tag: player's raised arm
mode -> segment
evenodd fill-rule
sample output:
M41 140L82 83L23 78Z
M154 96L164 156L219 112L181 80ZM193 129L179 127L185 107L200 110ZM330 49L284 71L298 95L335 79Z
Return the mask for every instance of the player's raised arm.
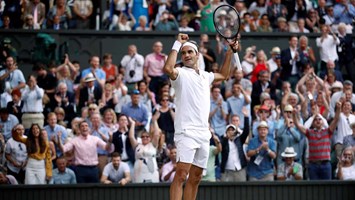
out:
M229 78L229 76L231 69L231 61L233 57L233 49L238 49L238 45L239 45L238 41L234 41L230 43L230 46L226 54L223 64L219 73L215 73L214 75L215 77L214 81L218 81L225 80Z

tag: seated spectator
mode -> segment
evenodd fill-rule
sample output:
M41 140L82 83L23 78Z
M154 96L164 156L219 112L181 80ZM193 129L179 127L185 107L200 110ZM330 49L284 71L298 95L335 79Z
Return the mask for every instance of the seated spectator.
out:
M282 17L278 17L280 18L277 18L277 25L274 29L273 27L274 32L289 32L289 29L286 18Z
M177 153L175 145L170 148L170 153L169 155L170 161L162 166L161 180L164 182L166 182L170 183L173 181L176 171L176 163L177 165L176 158L176 153ZM214 168L213 169L214 171Z
M59 24L62 29L68 29L69 25L69 21L72 19L72 15L70 7L67 5L65 0L57 0L55 5L48 11L47 18L47 25L46 23L47 28L54 28L54 19L56 15L59 19Z
M29 14L25 16L24 21L25 21L22 28L25 29L33 30L37 29L41 29L40 28L39 24L35 23L34 24L34 19L32 15L33 14Z
M58 124L57 121L57 117L55 113L53 112L52 112L47 115L47 122L49 124L44 127L47 133L47 138L45 138L49 141L52 141L53 139L57 139L60 131L61 135L61 139L65 144L67 141L67 132L64 126ZM58 157L62 155L62 153L58 147L56 150L56 155L57 153Z
M269 17L269 19L273 28L273 29L277 28L280 20L282 18L286 25L286 21L287 23L286 17L288 13L288 11L286 7L282 4L281 5L281 0L272 0L272 4L270 4L267 8L267 13ZM282 32L284 31L280 31L278 32Z
M196 31L192 28L188 26L189 22L189 19L186 17L182 17L182 19L180 21L179 31L182 32L193 32Z
M67 161L65 157L59 157L56 161L57 168L55 169L53 169L53 175L50 181L49 180L49 184L76 184L76 177L74 171L67 167Z
M1 133L4 137L5 141L8 141L12 136L11 134L13 127L19 123L17 117L11 114L9 114L9 111L5 108L0 108L0 121Z
M297 25L290 27L290 32L293 33L309 33L310 31L306 28L305 27L305 20L302 18L301 18L297 20Z
M324 21L325 19L325 24L328 25L333 26L331 25L335 24L334 11L334 7L332 6L328 6L326 9L326 13L323 17Z
M267 14L263 14L261 17L260 22L259 20L259 25L257 27L257 32L273 32L273 30L270 24L270 22Z
M28 157L27 156L27 152L26 145L16 141L11 137L7 142L6 145L5 150L5 154L7 170L7 174L12 176L16 178L17 182L18 182L23 185L25 178L25 173L27 162ZM22 137L25 131L25 130L23 126L24 125L18 124L12 129L15 131L19 133Z
M113 85L109 83L106 83L105 85L103 97L101 100L99 100L100 113L102 113L107 109L109 108L114 109L118 102L119 101L117 96L115 95Z
M117 152L113 152L111 158L112 156L112 161L105 166L101 177L100 182L106 184L118 183L119 185L123 186L130 182L131 180L130 173L130 169L127 163L121 161L121 155Z
M249 11L250 13L254 10L257 10L260 14L261 15L267 14L268 1L264 0L256 0L258 1L253 1L250 5L248 9L248 13Z
M0 171L0 185L18 185L18 183L16 179L11 175L7 175L3 172Z
M255 32L257 28L256 29L255 23L254 23L250 13L246 12L247 13L244 13L241 25L240 25L241 30L239 31L244 32Z
M216 159L218 159L218 156L219 154L222 150L222 146L220 141L219 136L216 135L210 127L210 130L212 134L212 136L210 140L209 153L208 162L207 160L207 165L206 169L203 170L203 176L201 180L204 181L208 181L212 182L219 181L221 180L221 176L219 170L218 171L219 166L219 162L217 163Z
M117 130L118 132L119 125L117 123L117 119L116 114L113 109L109 108L106 108L103 113L103 117L102 122L105 127L109 129L110 132L115 133Z
M353 20L355 16L355 6L352 4L347 0L340 0L339 2L338 0L334 7L334 12L335 24L343 23L348 24L353 24Z
M23 11L22 18L25 22L28 15L32 15L33 17L33 24L36 26L41 27L46 17L46 7L44 3L43 3L39 0L34 0L30 1L26 1Z
M138 24L139 24L136 28L135 30L138 31L150 31L152 30L151 25L150 23L148 28L147 25L147 17L143 15L141 15L140 17L139 15Z
M306 19L306 23L305 27L311 32L315 32L316 33L320 32L320 19L318 14L316 10L312 8L309 11L308 9L308 14Z
M129 15L128 17L125 13L121 12L120 16L119 14L118 23L118 30L121 31L129 31L133 30L134 25L136 24L136 20L132 14L133 13L129 13Z
M286 147L284 151L284 152L281 153L282 158L284 162L279 164L277 168L277 180L291 181L292 180L302 180L303 178L303 170L302 165L294 161L294 160L297 155L297 153L295 152L293 147Z
M273 166L273 161L276 157L276 145L273 139L267 137L268 133L268 126L266 122L262 120L258 126L258 136L257 136L250 140L247 151L247 156L250 157L250 161L247 167L247 172L250 181L274 181Z
M118 69L117 65L113 64L112 58L112 54L108 53L105 53L103 57L103 64L101 68L105 72L106 76L106 83L109 83L113 85L117 76L118 76Z
M160 19L160 20L155 27L155 30L158 31L178 31L179 27L179 25L177 21L174 16L175 15L170 14L168 10L164 10L166 11L163 11L162 15Z
M3 23L0 28L1 29L8 29L12 28L12 24L10 22L10 17L6 15L3 15L2 18Z
M348 147L343 150L343 151L340 158L339 159L336 171L336 177L340 180L355 180L355 171L354 156L354 152L351 147Z
M102 97L102 90L100 86L95 86L95 84L94 84L96 79L91 72L84 78L85 85L84 87L80 89L78 107L78 109L80 109L93 103L98 104L100 100Z

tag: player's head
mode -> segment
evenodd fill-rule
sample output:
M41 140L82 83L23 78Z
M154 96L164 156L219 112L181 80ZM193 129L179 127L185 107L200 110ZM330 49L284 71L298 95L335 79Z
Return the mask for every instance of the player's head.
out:
M197 63L199 56L199 48L196 42L194 41L186 41L188 42L183 43L181 48L180 51L181 55L181 59L184 65L185 66L190 67L194 67Z

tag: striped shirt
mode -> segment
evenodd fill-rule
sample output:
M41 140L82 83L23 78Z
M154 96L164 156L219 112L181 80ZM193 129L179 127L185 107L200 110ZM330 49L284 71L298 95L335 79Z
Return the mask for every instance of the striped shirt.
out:
M317 161L330 160L331 144L331 137L333 133L329 128L325 129L318 130L312 129L307 129L306 135L309 141L309 161Z

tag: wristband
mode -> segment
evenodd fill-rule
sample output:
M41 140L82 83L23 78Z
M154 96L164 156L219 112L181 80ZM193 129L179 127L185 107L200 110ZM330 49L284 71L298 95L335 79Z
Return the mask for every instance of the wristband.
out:
M269 153L273 150L270 149L268 149L267 153Z
M182 45L181 42L180 42L176 40L173 45L172 50L174 50L178 52L179 52L180 49Z

